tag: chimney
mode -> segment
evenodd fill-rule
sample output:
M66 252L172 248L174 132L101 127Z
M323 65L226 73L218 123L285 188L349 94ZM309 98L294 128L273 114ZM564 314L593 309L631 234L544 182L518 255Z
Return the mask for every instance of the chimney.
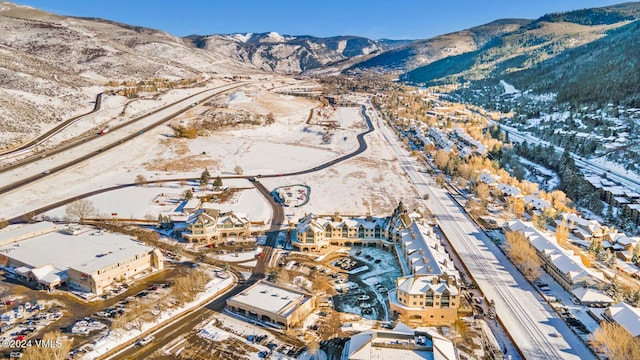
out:
M372 216L369 212L367 213L366 214L366 221L371 222L372 220Z
M419 254L422 255L423 255L423 250L421 247L419 250Z
M432 280L432 284L437 284L438 282L438 278L437 276L433 276L431 280Z
M428 262L426 257L424 255L422 258L424 264L428 264L426 263Z
M334 212L334 214L332 220L335 222L340 222L341 220L340 215L339 217L339 212Z

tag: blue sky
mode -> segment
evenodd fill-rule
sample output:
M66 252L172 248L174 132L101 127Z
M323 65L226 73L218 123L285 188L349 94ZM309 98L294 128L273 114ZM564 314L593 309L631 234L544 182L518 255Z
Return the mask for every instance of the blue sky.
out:
M547 13L610 5L623 1L589 0L537 0L533 1L507 0L339 0L310 1L306 0L171 0L17 0L15 2L63 15L91 17L98 17L130 24L160 29L178 36L244 32L267 32L272 31L292 35L310 35L322 37L340 35L357 35L371 38L410 39L426 38L479 25L501 18L537 18Z

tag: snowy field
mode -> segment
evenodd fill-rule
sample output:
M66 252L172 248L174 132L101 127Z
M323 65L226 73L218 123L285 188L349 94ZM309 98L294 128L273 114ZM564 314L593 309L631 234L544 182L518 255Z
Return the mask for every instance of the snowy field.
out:
M98 216L109 217L114 213L121 218L146 219L156 220L159 214L174 211L184 202L184 192L195 185L189 184L182 186L178 183L166 183L155 185L148 185L137 187L129 187L93 196L88 198L98 210ZM215 204L214 207L223 212L230 211L247 215L251 221L263 221L267 223L271 216L271 209L266 201L255 188L239 190L228 202ZM235 187L246 188L253 187L248 180L241 179L225 180L225 185L231 188ZM65 215L65 207L61 207L43 214L54 219L63 219ZM195 197L202 195L204 192L196 187Z
M363 131L365 125L358 108L340 108L329 116L339 122L339 128L328 144L323 144L321 136L306 121L310 110L318 105L314 102L301 98L272 94L261 89L261 84L249 87L243 96L253 100L231 104L247 108L254 106L255 110L274 112L276 122L272 125L221 131L207 137L199 137L192 140L171 138L172 130L167 127L158 127L84 162L59 173L53 173L29 186L3 194L4 200L0 205L0 218L10 218L51 203L109 186L134 182L138 174L149 180L184 177L198 177L206 166L214 177L219 174L233 174L235 166L241 166L246 174L276 173L309 168L354 150L358 147L355 135ZM293 183L309 185L312 191L311 201L295 212L335 213L336 212L387 214L402 200L410 206L417 206L420 202L406 178L387 175L402 173L388 144L376 131L364 137L370 146L363 154L322 171L295 177L263 179L269 189ZM159 210L158 206L148 203L155 198L154 191L143 188L134 188L121 192L108 193L95 199L100 212L142 216L152 215ZM263 208L253 208L258 195L244 191L234 211L245 213L254 221L265 217ZM47 157L30 166L28 170L36 174L67 158L73 158L74 154ZM1 181L9 184L19 178L20 174L3 174ZM160 193L179 193L179 189L155 188ZM77 149L76 156L91 150ZM114 135L111 131L103 137ZM130 197L134 203L128 205Z

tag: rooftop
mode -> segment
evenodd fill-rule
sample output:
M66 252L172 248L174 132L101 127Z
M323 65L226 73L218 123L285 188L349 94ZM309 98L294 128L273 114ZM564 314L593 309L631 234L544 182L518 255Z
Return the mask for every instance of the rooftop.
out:
M13 259L34 268L49 264L62 271L72 268L85 273L91 273L124 259L146 254L153 250L152 248L132 239L128 236L120 234L100 231L90 227L83 227L81 233L77 235L71 235L60 232L50 232L13 243L0 247L0 252ZM4 238L5 233L0 233L0 244ZM39 227L43 225L33 224Z
M229 299L229 301L233 301L237 303L259 308L266 311L284 316L288 316L291 313L299 306L310 299L311 295L300 291L279 286L263 281L259 281L251 287Z

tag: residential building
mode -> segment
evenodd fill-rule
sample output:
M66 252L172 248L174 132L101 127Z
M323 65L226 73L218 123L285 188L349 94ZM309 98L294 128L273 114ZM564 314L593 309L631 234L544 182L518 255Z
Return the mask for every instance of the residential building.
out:
M190 242L205 243L211 244L223 242L230 238L245 238L250 236L250 221L243 215L235 213L231 211L223 213L215 209L204 208L196 210L190 214L186 222L186 230L182 232L182 238Z
M581 258L569 250L562 248L555 239L535 228L532 223L515 220L508 223L505 230L516 231L522 233L533 247L541 260L543 269L548 273L565 289L570 292L574 289L581 287L593 287L604 281L604 277L602 273L586 267L582 262Z
M345 345L342 355L340 360L417 360L421 359L442 360L456 360L460 358L453 343L443 336L438 334L434 329L412 329L403 324L399 323L394 330L378 329L368 330L352 336Z
M390 217L375 217L370 215L362 216L341 216L337 213L332 216L318 216L311 214L305 215L298 223L292 238L292 244L295 249L302 251L321 251L330 245L343 246L376 246L384 248L390 248L392 244L400 240L400 231L406 228L419 215L409 213L401 202Z
M451 325L457 320L457 313L460 303L459 284L459 273L455 268L453 262L438 239L430 228L416 222L412 222L409 227L401 231L401 244L396 246L396 251L405 275L396 279L396 289L389 292L388 297L391 311L410 325Z
M610 322L616 323L624 328L634 337L640 336L640 308L634 307L624 302L619 302L619 303L608 308L603 315L604 319Z

